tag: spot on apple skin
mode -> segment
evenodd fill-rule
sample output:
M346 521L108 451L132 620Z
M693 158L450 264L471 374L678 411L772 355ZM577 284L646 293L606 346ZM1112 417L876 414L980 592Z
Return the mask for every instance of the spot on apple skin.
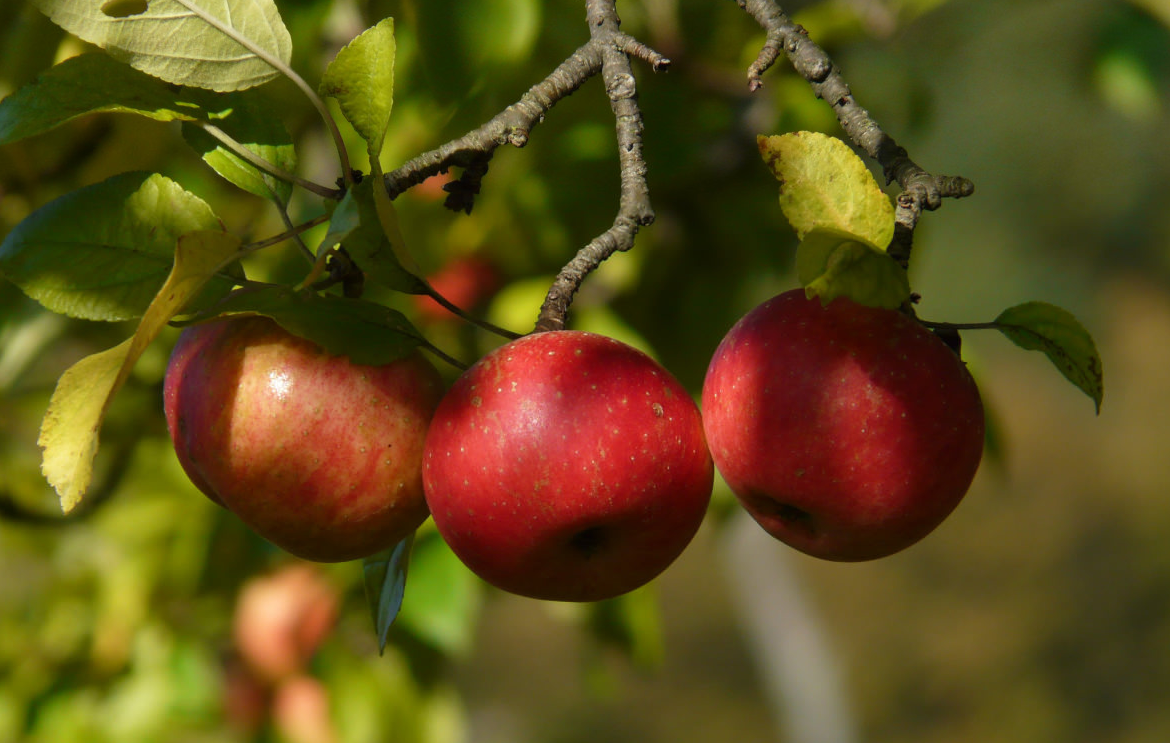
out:
M581 530L572 535L569 540L569 546L575 551L588 558L600 553L609 541L609 531L602 526L592 526Z
M793 529L805 532L810 536L816 534L816 529L813 516L809 512L786 503L777 503L776 508L778 517Z
M766 530L774 533L781 529L795 533L810 539L816 537L819 532L815 518L810 512L789 503L778 501L764 494L750 493L745 496L745 501L753 515L759 520L764 521Z

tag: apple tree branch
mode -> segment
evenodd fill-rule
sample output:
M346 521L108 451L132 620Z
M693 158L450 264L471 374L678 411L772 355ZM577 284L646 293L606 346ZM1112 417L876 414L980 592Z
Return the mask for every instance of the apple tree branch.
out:
M791 20L774 0L736 0L740 7L750 14L766 32L766 40L757 58L750 66L747 74L749 88L754 91L762 87L762 75L783 55L787 56L795 71L807 81L816 95L832 107L844 132L860 148L880 165L888 182L896 182L902 190L896 199L895 234L889 253L904 265L908 264L914 230L923 210L936 210L945 198L959 198L972 195L974 184L964 177L932 175L911 160L906 150L881 128L865 109L857 103L841 72L824 50L809 38L805 29Z
M445 205L452 210L470 212L496 149L504 145L524 147L533 129L558 102L572 94L593 77L601 75L614 118L620 170L620 195L617 213L611 226L586 244L561 270L546 295L534 331L564 329L567 310L584 278L614 253L631 249L639 229L654 222L655 215L650 202L642 144L644 128L631 61L636 58L650 65L654 72L668 70L671 60L621 31L615 0L585 0L590 39L515 102L474 130L414 158L384 176L392 198L435 174L459 167L460 177L444 186L448 194ZM816 95L832 107L846 135L881 166L888 182L896 182L902 190L896 200L896 229L889 253L905 266L909 262L914 230L923 210L936 210L945 198L959 198L973 194L974 186L967 178L933 175L917 165L856 100L837 66L804 29L789 18L774 0L735 0L766 31L766 42L747 72L750 90L761 88L763 74L783 55L809 84Z
M534 330L539 331L563 329L568 308L583 279L614 252L629 250L639 229L655 221L646 180L647 167L642 152L643 121L637 102L637 89L630 58L647 62L655 72L668 69L671 61L637 40L621 32L614 0L585 0L590 39L514 103L475 130L416 157L384 176L392 198L432 175L457 167L463 169L459 179L446 185L448 209L470 212L494 152L503 145L524 147L532 130L556 103L573 93L592 77L601 75L614 117L620 169L620 194L618 212L611 227L584 246L557 276L544 301Z

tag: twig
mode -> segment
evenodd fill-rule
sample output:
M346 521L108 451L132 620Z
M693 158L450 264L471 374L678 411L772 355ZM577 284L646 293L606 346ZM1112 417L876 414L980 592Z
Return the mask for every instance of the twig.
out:
M269 188L271 200L276 208L289 234L290 233L303 257L311 264L315 264L316 256L305 243L302 235L304 231L299 231L293 221L288 209L288 204L281 200L273 190Z
M637 89L630 61L631 56L646 62L657 72L668 69L670 60L619 30L620 22L613 0L585 0L591 40L577 49L548 76L532 87L517 101L475 130L411 160L384 176L388 192L394 197L431 176L457 166L464 169L463 177L445 187L450 194L445 205L456 211L470 211L494 151L505 144L523 148L531 131L555 104L581 87L588 79L601 74L615 118L621 178L619 209L612 226L581 249L560 273L548 293L535 327L536 332L563 328L568 306L585 276L615 252L631 249L638 229L654 222L654 213L650 205L642 147L643 122L637 102Z
M557 102L573 93L587 80L601 71L601 56L594 45L586 44L578 49L545 78L527 91L518 102L509 106L480 127L431 151L421 154L385 175L386 186L391 198L395 197L429 177L454 167L466 168L476 166L486 169L486 163L500 146L507 145L522 147L526 144L531 130Z
M429 282L423 280L424 293L445 309L463 320L484 330L490 332L508 340L514 340L520 338L521 334L512 331L485 320L475 317L449 300L438 292Z
M816 95L832 107L846 135L881 166L888 182L896 182L903 191L897 198L895 235L889 253L904 265L908 264L914 230L923 210L936 210L945 198L960 198L973 194L974 186L970 180L960 177L932 175L912 161L905 150L874 121L867 110L858 105L840 71L823 49L810 39L803 28L790 20L774 0L735 0L738 4L756 20L766 32L765 44L747 72L749 88L754 91L762 86L762 76L782 54L787 56L795 71L809 83Z
M620 21L613 0L587 0L587 17L591 34L591 44L600 47L602 62L602 76L615 118L621 181L619 209L612 226L585 246L558 274L543 303L535 328L536 332L564 329L568 307L584 278L615 252L630 250L639 229L652 223L656 217L650 203L648 185L646 180L647 168L642 149L643 121L637 98L637 88L629 56L645 60L657 71L667 69L671 63L668 59L619 31Z
M298 236L304 232L318 225L329 221L331 214L322 214L277 235L258 241L242 245L238 251L230 256L223 259L213 272L218 275L232 264L254 253ZM241 283L239 279L229 276L224 276L236 282Z

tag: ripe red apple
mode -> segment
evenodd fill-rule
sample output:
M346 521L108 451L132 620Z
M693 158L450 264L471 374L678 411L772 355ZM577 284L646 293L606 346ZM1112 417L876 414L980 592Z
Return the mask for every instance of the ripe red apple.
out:
M434 367L417 353L384 366L358 365L291 334L266 317L238 317L189 327L182 333L169 361L164 390L164 409L177 457L194 484L213 500L231 510L259 534L297 557L324 562L358 559L394 545L420 525L427 516L420 471L423 441L430 416L442 393L442 383Z
M745 508L772 535L806 554L832 560L857 561L887 556L919 541L952 512L969 488L981 458L984 436L983 408L976 384L956 354L916 321L896 311L867 307L841 297L824 306L797 289L772 298L743 317L722 340L709 366L702 395L705 430L715 464Z
M613 339L577 330L532 334L494 350L462 375L440 403L425 443L423 474L426 495L437 530L471 570L503 591L549 600L592 601L619 595L645 584L671 564L691 540L704 518L712 487L713 471L697 407L676 379L646 355Z

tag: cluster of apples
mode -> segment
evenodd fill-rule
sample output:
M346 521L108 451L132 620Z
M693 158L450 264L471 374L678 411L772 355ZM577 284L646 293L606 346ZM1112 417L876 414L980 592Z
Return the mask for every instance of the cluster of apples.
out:
M384 366L363 366L329 354L262 317L230 318L186 328L174 350L165 382L165 411L178 458L195 485L274 544L311 561L359 559L394 545L430 517L452 550L480 577L506 591L548 600L591 601L619 595L651 581L678 557L694 536L707 510L716 467L756 521L773 536L808 554L832 560L867 560L895 553L927 535L956 507L974 477L983 448L983 409L977 388L959 357L932 333L904 314L838 299L824 306L797 289L780 295L754 309L733 327L713 355L702 392L703 414L682 385L652 358L609 337L569 330L531 334L500 347L473 364L446 392L434 367L418 353Z

